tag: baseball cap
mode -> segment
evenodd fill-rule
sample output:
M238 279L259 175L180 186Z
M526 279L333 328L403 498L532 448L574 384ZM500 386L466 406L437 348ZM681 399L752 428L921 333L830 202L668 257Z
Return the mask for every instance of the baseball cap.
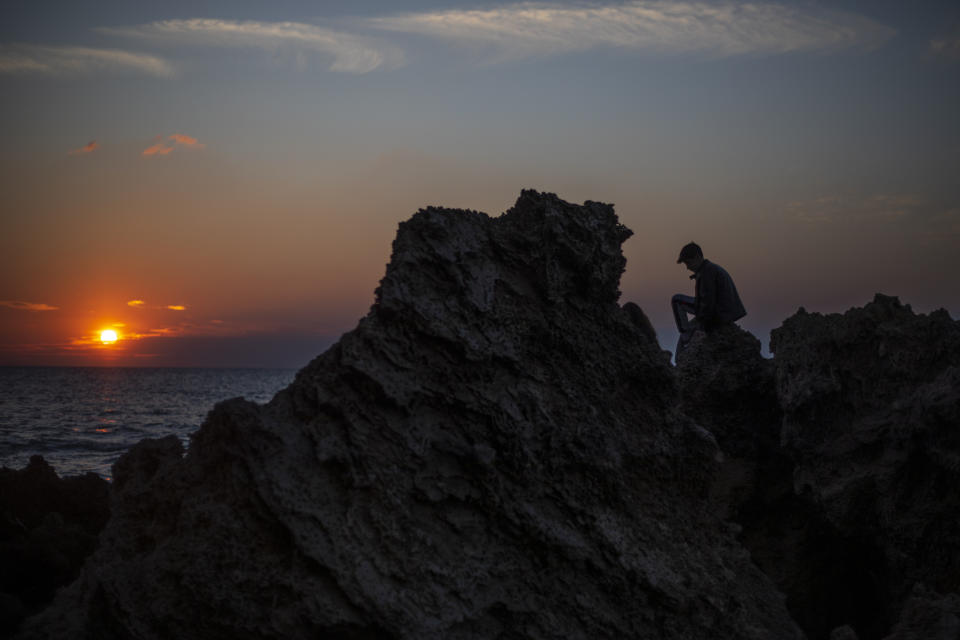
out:
M677 263L680 263L687 259L694 258L702 258L703 254L701 249L695 242L690 242L682 248L678 258Z

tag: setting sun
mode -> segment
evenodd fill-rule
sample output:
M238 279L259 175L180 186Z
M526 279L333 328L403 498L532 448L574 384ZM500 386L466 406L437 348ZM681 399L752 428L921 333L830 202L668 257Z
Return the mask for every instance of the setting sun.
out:
M100 332L100 341L104 344L112 344L118 341L118 335L116 331L111 329L107 329Z

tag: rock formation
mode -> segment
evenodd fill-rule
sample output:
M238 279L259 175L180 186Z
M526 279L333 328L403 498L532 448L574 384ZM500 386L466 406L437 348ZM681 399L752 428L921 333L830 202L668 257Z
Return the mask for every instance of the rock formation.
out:
M113 514L97 551L76 583L23 629L22 637L127 638L727 638L801 638L778 593L708 502L720 454L715 439L679 410L678 384L666 352L660 350L641 310L618 307L618 283L625 264L619 245L630 235L607 204L570 205L549 194L524 191L513 208L496 219L477 212L428 208L401 224L374 306L354 330L301 371L292 385L263 406L236 399L216 405L184 454L175 438L140 443L114 466Z
M714 508L743 527L740 539L757 563L786 595L789 611L812 640L840 638L959 638L960 620L956 616L960 575L960 501L954 488L960 479L960 328L944 311L919 316L893 298L878 295L872 303L840 315L809 314L801 310L772 333L773 360L762 359L757 339L735 327L709 336L696 336L677 364L683 411L715 435L725 456L713 486Z
M832 533L811 503L795 495L793 488L793 460L779 447L782 416L776 390L774 361L763 358L758 339L734 325L707 335L696 334L678 360L677 369L683 411L716 437L724 456L711 488L711 504L718 514L742 526L740 540L750 552L752 558L786 596L786 604L793 617L812 640L825 639L832 629L847 620L848 609L841 603L848 586L834 568L836 553Z
M0 638L10 634L26 615L37 612L49 603L56 590L76 579L84 560L96 549L98 535L109 517L109 484L94 473L61 479L41 456L34 456L23 470L0 468L0 600Z
M849 546L845 560L860 573L855 604L863 609L861 640L876 636L892 626L917 585L941 594L960 593L960 449L960 326L943 310L920 316L894 298L877 295L872 303L843 314L820 315L800 311L772 333L770 350L775 353L778 398L784 413L782 441L785 452L794 460L794 491L816 505L826 521Z
M495 219L478 212L428 208L401 224L374 306L354 330L299 372L294 383L263 407L237 398L215 406L185 452L177 437L142 441L115 464L110 520L79 579L22 629L21 638L130 638L616 638L814 640L956 640L960 633L960 325L942 311L920 316L885 295L842 315L797 313L772 333L773 360L761 357L759 340L736 327L694 337L674 368L640 307L618 303L623 241L630 235L607 204L570 205L551 195L524 190L513 209Z

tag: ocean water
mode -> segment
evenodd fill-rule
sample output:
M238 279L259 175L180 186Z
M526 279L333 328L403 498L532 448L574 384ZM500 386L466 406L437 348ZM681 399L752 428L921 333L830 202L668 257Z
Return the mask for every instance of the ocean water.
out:
M240 396L262 404L294 380L295 369L114 368L80 367L0 367L0 466L23 468L34 454L42 455L61 476L82 474L91 471L109 479L110 467L128 448L142 439L177 435L187 444L189 435L199 427L209 410L219 401Z

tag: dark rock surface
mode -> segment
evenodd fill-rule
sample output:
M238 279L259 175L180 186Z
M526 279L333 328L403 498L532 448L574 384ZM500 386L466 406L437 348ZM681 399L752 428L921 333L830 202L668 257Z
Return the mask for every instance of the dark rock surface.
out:
M943 311L918 316L894 298L878 295L872 303L844 314L820 315L800 311L773 332L771 361L763 361L756 339L735 327L709 336L697 335L677 364L683 411L714 434L725 456L712 490L716 509L743 527L740 539L755 561L786 595L789 611L812 640L847 636L873 640L885 637L920 637L937 623L951 629L951 607L960 585L960 495L957 491L960 469L960 327ZM930 597L920 584L950 595Z
M851 594L859 593L857 582L859 568L848 568L845 556L848 544L825 520L816 504L793 491L793 461L780 446L782 414L777 395L774 361L762 358L760 340L734 325L710 334L697 333L681 356L676 367L683 411L715 436L724 455L711 489L712 504L719 514L743 527L739 537L756 563L786 596L786 606L807 635L814 640L832 638L831 630L852 620Z
M524 191L514 208L495 220L481 213L428 208L401 225L375 304L359 326L300 372L292 385L263 407L237 399L218 404L195 436L185 457L175 439L141 442L114 467L113 515L81 577L25 629L22 637L125 638L731 638L800 638L780 595L708 503L720 456L715 439L678 410L678 380L642 314L618 307L618 281L625 264L619 245L630 235L607 204L570 205L549 194Z
M683 409L686 414L713 433L726 457L754 460L767 457L770 449L778 449L782 414L777 400L773 362L762 357L760 340L734 324L709 334L697 332L680 355L677 365L677 370Z
M918 583L940 594L960 593L960 391L960 325L943 310L919 316L895 298L877 295L872 303L840 315L809 314L801 310L772 333L771 350L775 352L778 396L784 412L782 444L794 462L794 491L815 504L831 527L850 544L847 560L860 564L859 605L872 610L873 626L858 631L862 640L878 637L895 622L904 603Z
M56 590L76 579L84 560L96 549L98 535L109 517L109 484L94 473L61 479L42 457L35 455L21 471L0 467L0 591L0 637L12 633L26 615L37 612L51 601Z
M931 592L921 585L917 585L906 602L901 613L900 618L892 633L884 640L955 640L960 637L960 595L954 593L944 596Z

